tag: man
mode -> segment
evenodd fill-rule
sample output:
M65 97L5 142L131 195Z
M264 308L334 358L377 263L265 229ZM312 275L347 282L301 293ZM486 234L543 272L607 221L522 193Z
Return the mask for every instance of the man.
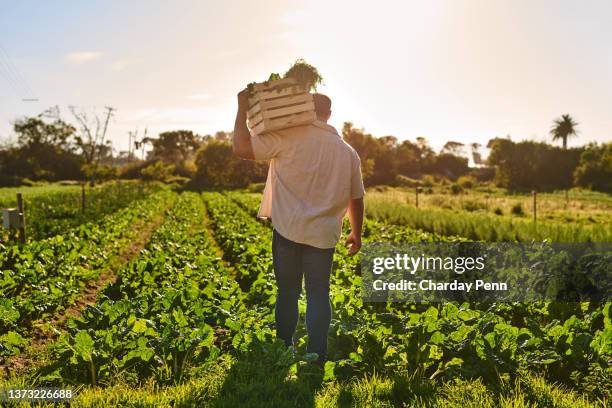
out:
M351 229L346 241L350 255L356 254L361 246L361 234L364 210L363 196L364 188L361 175L360 160L354 149L343 140L334 127L327 124L331 114L331 101L327 96L320 94L313 95L317 119L314 124L251 136L246 123L248 107L248 94L246 89L238 94L238 108L233 137L233 153L242 158L253 160L270 160L268 176L258 217L271 219L274 229L272 242L273 264L277 287L275 314L277 337L283 340L287 346L291 346L298 319L298 302L304 277L307 303L306 324L308 335L307 351L319 354L319 365L325 361L327 352L327 335L331 319L331 307L329 297L330 277L335 246L340 237L343 217L348 212Z

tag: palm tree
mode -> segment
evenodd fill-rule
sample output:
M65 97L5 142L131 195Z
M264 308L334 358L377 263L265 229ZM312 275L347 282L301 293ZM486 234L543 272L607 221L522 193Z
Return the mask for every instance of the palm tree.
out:
M563 143L563 148L567 150L567 140L569 136L573 136L577 135L577 129L578 123L568 114L564 114L559 118L555 119L553 122L553 126L550 132L554 140L562 139Z

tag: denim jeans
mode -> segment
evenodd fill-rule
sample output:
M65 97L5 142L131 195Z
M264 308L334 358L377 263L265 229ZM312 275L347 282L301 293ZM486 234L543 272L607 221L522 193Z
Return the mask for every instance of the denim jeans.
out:
M275 309L275 315L277 338L283 340L287 346L293 345L293 337L299 316L298 309L298 301L302 288L302 277L304 277L307 303L306 318L306 326L308 337L307 352L317 353L321 362L326 358L327 350L327 336L330 324L332 311L329 296L330 277L334 252L335 248L322 249L294 242L285 238L274 229L272 243L273 263L277 286L277 293Z

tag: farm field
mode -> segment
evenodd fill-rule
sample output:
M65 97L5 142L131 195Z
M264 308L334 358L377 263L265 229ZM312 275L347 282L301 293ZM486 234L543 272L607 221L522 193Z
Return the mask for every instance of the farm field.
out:
M329 343L330 360L322 370L308 363L314 356L306 354L303 321L298 326L296 354L274 341L273 310L275 292L271 261L271 226L254 218L261 195L242 192L175 192L163 189L78 227L20 246L1 246L0 355L5 376L0 386L72 386L76 393L72 406L386 406L606 406L612 387L612 312L610 304L500 303L375 304L362 302L358 257L351 259L340 245L335 256L331 298L334 312ZM460 234L436 234L372 216L363 227L365 241L414 242L454 242L468 239ZM300 302L302 320L306 304Z
M369 216L389 223L404 225L444 235L460 235L475 240L498 241L523 241L548 239L554 242L610 242L612 238L612 199L609 194L581 191L569 191L567 200L564 192L537 194L537 224L533 224L533 203L531 195L507 194L494 189L487 191L484 187L464 191L459 194L451 194L442 187L435 187L432 191L419 194L419 209L416 208L415 190L396 188L371 188L366 195L366 208Z
M163 188L161 184L124 181L99 184L94 187L85 186L85 207L83 211L81 185L67 185L53 184L31 187L9 188L0 188L0 208L7 208L16 207L16 193L21 192L23 197L29 240L36 240L56 235L64 232L69 229L112 213L129 205L132 201L144 198L148 195Z

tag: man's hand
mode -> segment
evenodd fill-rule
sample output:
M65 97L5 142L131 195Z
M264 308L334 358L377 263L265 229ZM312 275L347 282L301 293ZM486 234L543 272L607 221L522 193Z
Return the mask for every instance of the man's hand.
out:
M246 88L241 91L237 94L238 100L238 107L239 111L243 112L247 112L249 108L249 93L247 88Z
M352 256L356 254L361 248L361 235L364 213L364 204L363 197L358 197L360 198L350 199L348 207L348 215L351 231L346 240L345 246L349 246L349 255Z
M247 112L249 108L249 94L246 88L237 94L238 101L238 111L236 117L233 138L233 153L237 156L245 159L254 160L254 155L252 146L250 133L246 123L247 119Z
M345 246L349 247L349 255L352 256L356 254L360 249L362 245L361 240L361 236L352 232L347 236L347 238L345 242Z

